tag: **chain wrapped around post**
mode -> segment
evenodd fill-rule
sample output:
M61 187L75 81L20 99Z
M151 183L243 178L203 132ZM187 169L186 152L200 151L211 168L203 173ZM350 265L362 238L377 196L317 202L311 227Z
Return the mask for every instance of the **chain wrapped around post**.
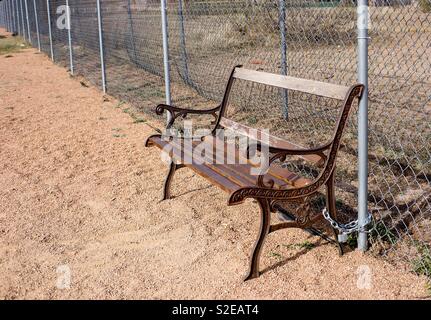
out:
M367 218L363 227L359 227L359 221L355 220L346 224L343 224L336 221L331 217L329 211L325 207L322 212L323 217L330 223L333 228L337 229L340 233L340 235L348 235L355 232L368 232L367 230L368 225L372 222L372 217L371 213L368 212L368 214Z

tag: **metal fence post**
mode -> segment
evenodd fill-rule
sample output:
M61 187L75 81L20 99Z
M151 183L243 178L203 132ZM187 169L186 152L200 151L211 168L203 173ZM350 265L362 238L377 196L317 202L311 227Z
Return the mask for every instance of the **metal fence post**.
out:
M368 0L358 0L357 11L358 18L357 22L358 34L358 81L366 86L359 106L358 117L358 179L359 183L358 198L358 215L359 227L363 227L366 222L368 214L368 38ZM358 236L358 249L362 251L367 250L368 243L367 238L367 232L361 231Z
M50 0L47 0L47 9L48 27L49 36L50 46L51 59L54 63L54 55L53 48L52 33L51 24L50 7Z
M128 0L127 7L128 18L130 30L131 32L131 42L133 54L134 61L132 62L137 63L137 57L135 45L135 38L134 31L133 20L131 10L131 4L130 0Z
M70 1L66 0L66 8L67 12L66 15L67 21L68 39L69 51L70 71L72 75L74 75L73 56L73 52L71 34L71 11L69 6L69 2Z
M102 84L103 92L106 93L106 76L105 69L104 52L103 41L102 20L101 9L100 0L97 0L97 9L98 19L99 39L99 44L100 58L101 66L102 80Z
M182 75L183 79L186 84L191 85L190 74L189 76L188 59L187 50L186 46L185 31L184 19L183 8L183 2L184 1L180 0L178 2L178 16L179 20L180 42L180 54L182 62L182 66L183 70Z
M27 26L28 36L28 40L30 44L32 43L30 31L29 17L28 13L28 9L27 0L24 0L25 4L26 18Z
M15 25L15 30L18 35L19 35L20 31L19 17L18 6L18 0L14 0L14 9Z
M21 17L22 30L22 34L21 34L24 40L26 40L25 24L24 17L23 9L23 5L22 1L24 0L19 0L20 13Z
M9 1L5 0L7 1L6 4L7 20L7 31L10 32L11 32L11 23L10 6L10 0Z
M8 3L8 7L9 23L9 32L13 32L13 20L12 15L11 4L12 0L9 0Z
M12 26L12 33L15 34L16 32L16 24L15 13L15 9L14 0L11 0L11 10Z
M5 12L5 28L7 32L8 30L8 11L7 4L7 0L5 0L4 6Z
M1 26L4 27L5 25L5 15L4 2L5 1L1 2Z
M171 106L171 99L170 76L170 70L169 55L168 32L168 26L167 11L166 0L161 0L161 10L162 26L163 48L164 73L165 81L165 87L166 103ZM168 123L170 120L170 113L168 113L167 117Z
M9 3L9 11L10 27L10 32L13 33L14 25L13 27L14 23L13 19L12 2L12 0L10 0Z
M39 25L37 9L36 0L33 0L34 8L35 21L36 27L37 38L38 46L38 50L40 53L41 49L40 38L39 29Z
M15 3L14 7L15 7L14 13L16 17L17 34L21 34L20 26L18 6L18 0L15 0L14 3Z
M280 38L281 42L280 46L281 52L281 75L287 75L287 50L286 27L286 5L285 0L279 0L279 20ZM286 89L282 89L283 114L284 120L288 120L289 115L288 114L288 92Z
M15 5L13 0L11 0L11 9L12 25L12 33L15 34L16 32L16 24L15 9Z

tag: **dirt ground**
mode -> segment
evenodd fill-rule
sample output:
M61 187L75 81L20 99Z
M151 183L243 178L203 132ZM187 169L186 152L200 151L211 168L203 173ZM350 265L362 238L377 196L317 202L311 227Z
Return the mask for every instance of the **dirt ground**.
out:
M260 278L245 283L241 280L247 269L250 250L258 231L259 220L258 206L251 201L241 206L226 207L227 195L187 169L180 170L174 179L173 188L174 199L160 203L163 180L167 171L158 150L144 148L145 137L154 132L151 126L161 127L155 120L136 121L126 113L127 107L111 97L105 96L96 88L83 86L80 81L69 76L65 69L55 65L43 54L39 54L33 49L25 49L18 53L0 56L0 274L0 298L5 299L212 299L420 299L428 297L426 279L396 268L382 260L354 251L340 258L335 247L300 230L284 230L270 236L265 246L261 267L264 271ZM70 286L65 278L70 270Z

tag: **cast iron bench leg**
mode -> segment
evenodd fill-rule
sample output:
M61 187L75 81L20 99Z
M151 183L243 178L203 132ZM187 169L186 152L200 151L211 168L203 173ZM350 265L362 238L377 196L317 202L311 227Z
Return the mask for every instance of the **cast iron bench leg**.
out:
M170 166L168 174L164 183L163 200L167 200L171 198L170 191L171 182L176 170L181 168L184 166L180 164L176 164L172 159L170 165Z
M270 210L269 201L265 199L257 199L261 210L261 221L259 235L253 249L250 261L250 267L248 275L245 277L244 281L259 277L259 263L261 251L264 244L265 239L269 232L270 228Z

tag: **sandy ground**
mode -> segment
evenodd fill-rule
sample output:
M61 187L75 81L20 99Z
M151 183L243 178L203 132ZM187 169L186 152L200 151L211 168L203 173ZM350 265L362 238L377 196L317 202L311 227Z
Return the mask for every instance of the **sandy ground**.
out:
M82 86L78 80L71 78L64 69L52 64L48 58L30 48L9 57L0 57L0 298L13 299L125 299L220 298L281 299L410 299L427 297L426 280L392 266L382 260L355 252L338 257L336 248L300 230L284 230L269 236L262 258L263 273L260 278L245 283L241 280L248 266L248 257L258 229L258 206L251 201L241 206L227 207L225 194L188 169L180 170L173 181L175 199L159 202L167 168L160 160L160 150L144 148L145 138L154 131L148 123L135 123L113 97L106 97L96 88ZM311 251L300 247L306 240L316 246ZM70 287L67 279L70 270ZM153 121L150 125L161 126Z

